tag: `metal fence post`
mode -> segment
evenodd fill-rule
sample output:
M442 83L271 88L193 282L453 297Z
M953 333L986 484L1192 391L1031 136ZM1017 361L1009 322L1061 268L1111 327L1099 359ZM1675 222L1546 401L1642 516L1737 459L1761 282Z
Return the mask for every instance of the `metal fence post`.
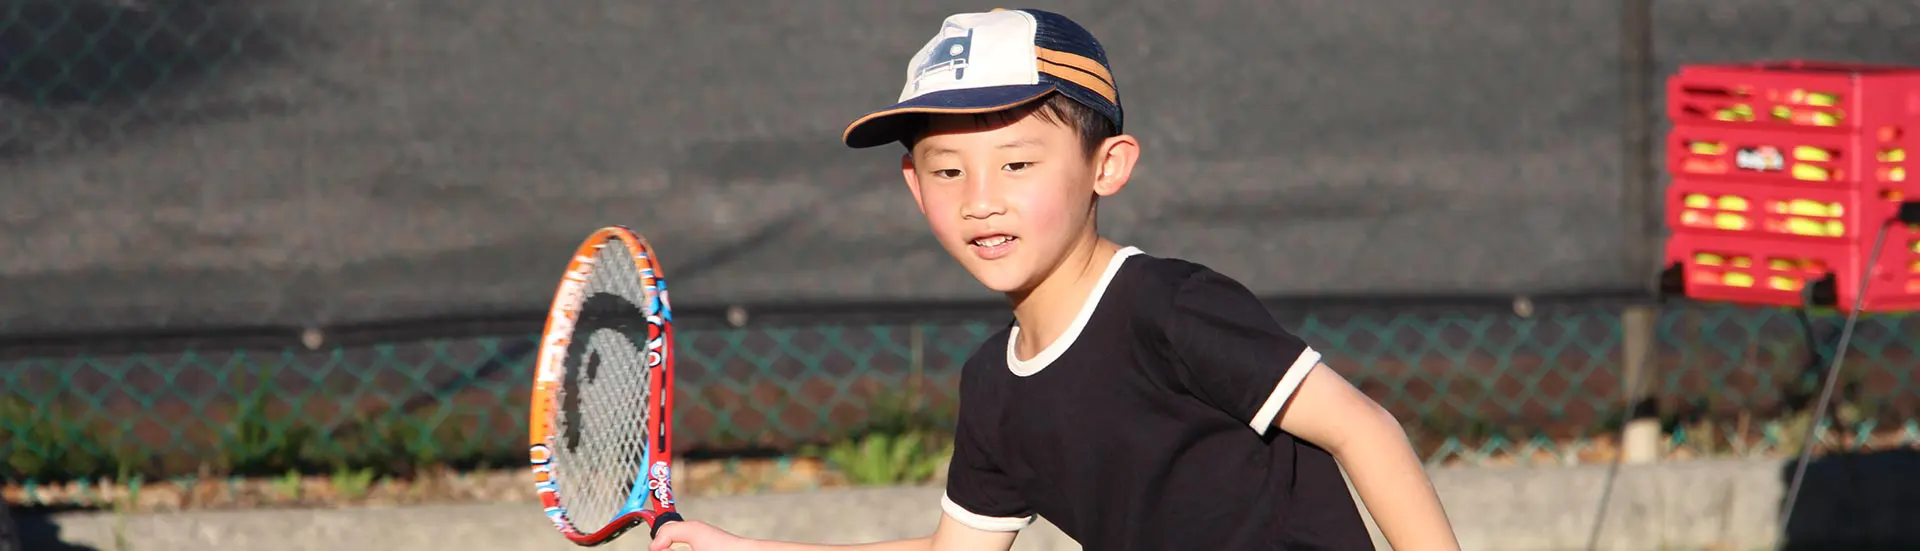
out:
M1650 463L1658 460L1662 431L1654 401L1653 382L1656 378L1654 356L1655 339L1654 322L1658 311L1652 306L1637 305L1628 307L1622 316L1623 334L1623 374L1622 385L1627 418L1622 433L1622 460L1627 463Z
M1622 219L1627 277L1638 284L1644 297L1658 297L1659 281L1655 251L1656 242L1650 225L1655 187L1651 156L1654 130L1649 122L1655 105L1652 83L1655 69L1652 33L1652 0L1622 0L1620 59L1622 106ZM1657 460L1661 432L1652 397L1657 305L1638 303L1629 306L1622 314L1622 386L1627 417L1622 434L1622 458L1631 464Z

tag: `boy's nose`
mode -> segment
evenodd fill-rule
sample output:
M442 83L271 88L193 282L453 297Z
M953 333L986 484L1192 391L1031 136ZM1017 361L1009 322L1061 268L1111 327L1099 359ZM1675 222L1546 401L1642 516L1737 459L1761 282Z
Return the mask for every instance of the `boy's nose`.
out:
M963 203L963 214L968 218L981 218L1004 213L1003 203L989 177L982 176L971 176L967 184L968 195Z

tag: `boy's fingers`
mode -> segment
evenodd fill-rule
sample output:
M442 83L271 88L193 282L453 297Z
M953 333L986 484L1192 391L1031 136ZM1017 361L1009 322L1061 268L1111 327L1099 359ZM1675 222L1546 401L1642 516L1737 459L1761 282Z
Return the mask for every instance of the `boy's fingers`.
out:
M662 525L649 545L649 551L666 551L674 547L676 543L684 541L683 531L687 528L685 521L676 521ZM677 547L686 548L688 547L683 543Z
M675 531L664 526L649 544L649 551L666 551L671 548L675 540L674 535Z

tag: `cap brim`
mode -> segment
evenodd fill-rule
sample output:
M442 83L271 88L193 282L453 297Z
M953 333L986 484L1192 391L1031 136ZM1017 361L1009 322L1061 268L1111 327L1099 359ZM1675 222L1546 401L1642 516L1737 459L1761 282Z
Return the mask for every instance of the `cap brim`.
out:
M843 142L851 148L868 148L901 141L905 128L903 115L916 114L972 114L994 112L1019 106L1036 100L1055 90L1052 84L1033 84L976 88L944 91L929 93L862 116L851 123L843 133Z

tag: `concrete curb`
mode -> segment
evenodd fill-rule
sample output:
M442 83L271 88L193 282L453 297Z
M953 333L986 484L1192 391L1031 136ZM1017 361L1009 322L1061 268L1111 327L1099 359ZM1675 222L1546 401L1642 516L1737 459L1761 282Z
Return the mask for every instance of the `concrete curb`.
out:
M1774 510L1783 492L1782 461L1708 460L1637 466L1599 466L1436 469L1432 474L1466 549L1493 551L1705 549L1754 549L1772 544L1776 527ZM64 514L48 518L63 543L105 551L115 551L115 523L130 542L127 551L243 551L344 551L438 549L521 551L575 549L557 537L533 503L430 506L387 509L196 512L134 515L121 519L102 513ZM924 535L937 523L939 488L915 487L693 499L683 502L684 513L746 536L832 543L852 543ZM1043 521L1021 536L1016 550L1043 551L1078 549L1077 544ZM610 544L608 549L645 549L643 535ZM1898 510L1888 513L1900 518L1920 518ZM1825 475L1815 472L1810 487ZM62 549L41 544L30 549ZM1809 507L1824 507L1810 497Z

